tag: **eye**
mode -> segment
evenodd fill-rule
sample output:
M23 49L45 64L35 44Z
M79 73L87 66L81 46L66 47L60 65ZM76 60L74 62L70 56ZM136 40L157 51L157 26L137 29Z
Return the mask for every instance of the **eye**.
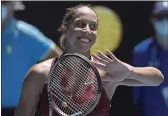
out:
M81 21L77 21L79 22L76 22L75 26L80 28L84 28L86 25L86 23Z
M98 27L99 26L95 23L90 24L89 26L92 31L96 31Z

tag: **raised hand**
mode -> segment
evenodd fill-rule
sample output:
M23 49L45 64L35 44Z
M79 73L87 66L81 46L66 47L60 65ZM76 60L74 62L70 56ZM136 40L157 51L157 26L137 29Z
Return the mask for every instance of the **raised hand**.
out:
M107 51L107 55L109 56L107 56L101 52L100 51L96 53L92 54L92 61L98 69L103 70L105 73L103 80L112 81L122 81L127 78L127 77L131 75L132 70L132 66L123 62L118 59L108 50Z

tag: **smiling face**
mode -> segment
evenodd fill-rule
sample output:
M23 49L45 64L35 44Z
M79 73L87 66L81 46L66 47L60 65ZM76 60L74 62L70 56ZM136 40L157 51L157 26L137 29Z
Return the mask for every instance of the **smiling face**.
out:
M89 51L91 47L92 47L95 42L97 37L98 21L97 16L93 10L86 6L85 6L78 8L76 11L75 17L71 24L70 24L68 29L66 31L66 49L70 49L76 52L85 52Z

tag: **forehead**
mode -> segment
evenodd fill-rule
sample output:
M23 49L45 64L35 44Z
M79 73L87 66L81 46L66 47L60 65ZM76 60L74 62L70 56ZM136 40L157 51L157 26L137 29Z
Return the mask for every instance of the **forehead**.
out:
M88 7L80 7L82 8L78 8L78 10L76 12L76 19L82 19L80 18L84 19L95 22L97 22L97 16L93 10Z

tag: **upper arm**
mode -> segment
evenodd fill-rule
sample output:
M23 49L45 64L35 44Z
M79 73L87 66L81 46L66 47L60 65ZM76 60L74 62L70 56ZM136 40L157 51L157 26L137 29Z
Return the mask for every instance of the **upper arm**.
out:
M18 106L15 113L15 116L31 116L33 115L38 104L39 100L40 93L42 89L45 82L45 79L41 77L44 76L42 73L38 73L33 67L27 74L23 84L22 89L21 95Z

